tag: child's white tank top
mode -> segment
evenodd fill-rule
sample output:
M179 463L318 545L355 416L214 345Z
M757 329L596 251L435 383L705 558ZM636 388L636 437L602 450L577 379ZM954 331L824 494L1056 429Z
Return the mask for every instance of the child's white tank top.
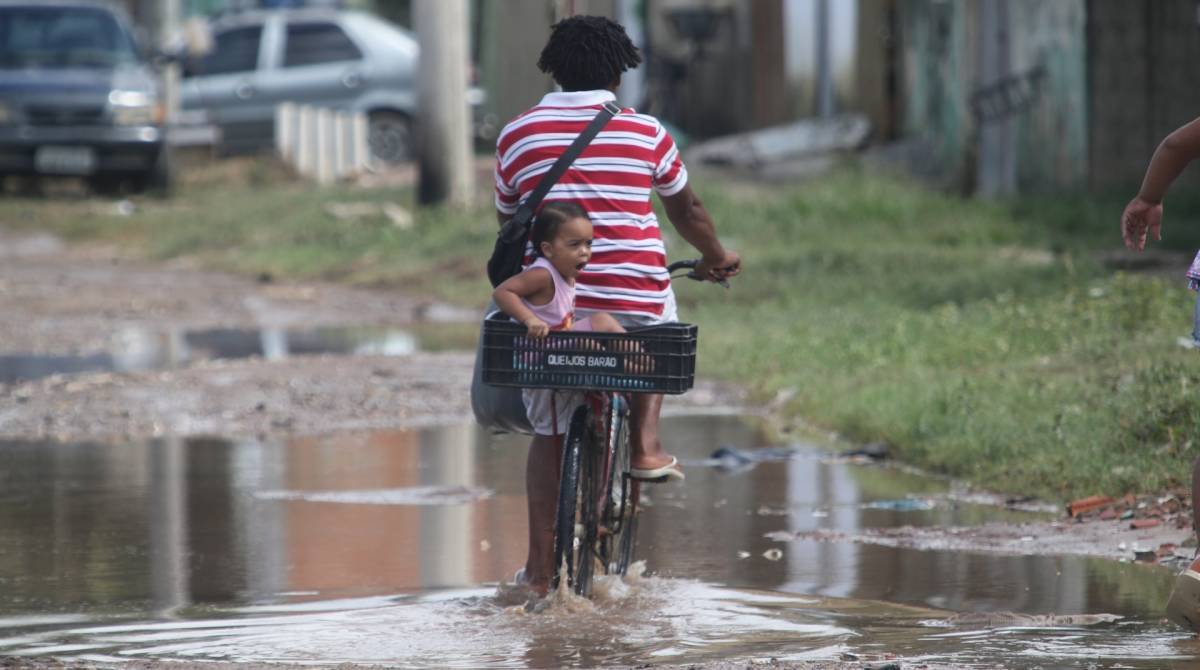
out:
M544 268L549 272L554 284L554 297L547 303L543 305L534 305L522 299L535 316L547 324L551 330L570 330L574 322L575 288L566 281L552 264L545 257L538 257L531 265L526 268L525 272L538 268Z

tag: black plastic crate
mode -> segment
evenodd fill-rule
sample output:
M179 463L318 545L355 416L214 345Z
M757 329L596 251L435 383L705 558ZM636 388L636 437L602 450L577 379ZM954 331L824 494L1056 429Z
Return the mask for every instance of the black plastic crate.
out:
M689 324L665 324L631 330L626 333L602 333L578 331L556 331L541 339L527 336L527 328L506 318L493 318L485 321L483 332L483 381L489 385L534 388L578 389L680 394L690 389L694 380L697 327Z

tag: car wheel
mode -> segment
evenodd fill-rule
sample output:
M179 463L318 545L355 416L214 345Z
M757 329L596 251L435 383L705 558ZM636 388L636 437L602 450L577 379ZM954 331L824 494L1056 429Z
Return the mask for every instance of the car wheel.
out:
M410 119L402 113L389 111L378 111L370 114L368 122L368 144L373 158L385 164L393 165L409 161L413 156L413 139Z

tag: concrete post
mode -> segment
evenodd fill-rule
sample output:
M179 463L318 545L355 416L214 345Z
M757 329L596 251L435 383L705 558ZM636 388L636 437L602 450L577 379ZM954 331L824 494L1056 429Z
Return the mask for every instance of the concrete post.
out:
M349 115L345 112L335 112L333 119L333 171L335 179L342 179L349 171L348 153L348 143Z
M284 102L276 107L275 120L275 148L278 156L286 162L291 163L295 157L295 135L297 130L295 125L296 115L296 104L289 102Z
M353 158L352 165L355 172L365 172L371 169L371 154L368 143L368 120L366 114L358 113L353 116L351 130L352 138L351 142Z
M296 171L301 175L307 177L314 175L315 159L314 155L315 113L312 107L305 105L299 107L298 112L296 155L295 164Z
M473 189L470 116L466 98L468 59L467 21L466 0L414 0L415 25L421 52L418 74L417 152L419 176L418 201L425 205L445 203L462 207L469 203Z
M332 141L332 115L330 110L326 108L319 108L316 113L316 127L314 135L314 141L316 146L315 159L315 171L317 180L320 185L330 185L334 179Z

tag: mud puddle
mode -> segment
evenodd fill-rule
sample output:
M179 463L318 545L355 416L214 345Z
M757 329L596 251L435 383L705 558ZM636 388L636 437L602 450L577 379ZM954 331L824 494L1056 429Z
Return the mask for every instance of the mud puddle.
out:
M200 361L257 358L268 360L281 360L293 356L326 354L349 355L405 356L421 351L442 351L449 348L468 349L474 345L476 324L426 324L413 329L377 327L293 330L278 328L250 329L209 329L188 331L127 328L113 334L106 349L83 354L0 354L0 384L30 381L54 375L94 372L132 372L178 368Z
M995 555L805 540L777 542L766 535L824 528L844 532L901 525L955 525L1045 519L1045 515L957 501L947 483L890 468L843 462L808 449L734 473L703 465L717 447L764 444L754 425L733 417L688 416L664 421L668 447L689 465L686 483L652 488L639 533L639 554L650 574L607 583L596 603L562 600L540 614L527 613L513 590L495 586L522 564L525 550L524 439L490 436L468 426L280 441L163 440L121 445L0 442L0 655L64 657L97 661L158 659L460 667L695 663L732 658L836 660L848 654L867 659L893 654L910 661L1010 667L1189 667L1200 648L1160 618L1172 576L1163 569L1087 558ZM1052 619L1048 614L1112 616ZM980 619L972 613L1017 613Z

